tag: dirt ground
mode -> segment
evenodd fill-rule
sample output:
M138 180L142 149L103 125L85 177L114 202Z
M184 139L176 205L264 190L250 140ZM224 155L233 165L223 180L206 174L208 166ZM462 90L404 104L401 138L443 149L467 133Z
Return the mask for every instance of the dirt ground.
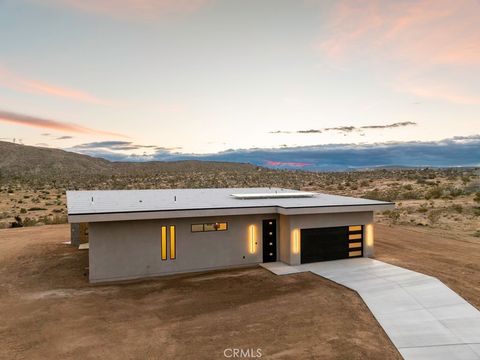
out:
M386 262L437 277L473 305L480 309L480 238L466 235L452 230L438 229L415 226L391 226L376 224L375 229L375 258Z
M47 226L0 230L0 359L105 359L224 359L224 350L229 348L260 349L264 359L400 359L400 356L362 301L354 292L309 273L278 277L259 267L162 278L134 283L97 286L89 285L83 272L88 262L86 251L79 251L61 243L68 240L69 230L65 225Z
M359 297L347 289L309 273L278 277L260 268L248 268L155 279L141 282L103 286L89 285L83 272L88 262L86 251L79 251L61 243L68 240L68 225L47 226L0 230L0 359L84 358L224 359L223 351L228 348L261 349L264 359L400 359L400 356ZM480 264L479 257L480 239L473 237L466 238L453 232L422 227L376 225L376 259L438 277L476 307L480 309Z

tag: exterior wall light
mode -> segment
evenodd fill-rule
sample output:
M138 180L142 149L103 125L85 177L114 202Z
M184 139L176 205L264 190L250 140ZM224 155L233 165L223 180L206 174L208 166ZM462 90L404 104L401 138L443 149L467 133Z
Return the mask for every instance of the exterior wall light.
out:
M292 230L292 253L295 254L299 254L300 252L300 230L297 228Z
M256 242L255 225L249 225L248 232L249 249L249 253L252 254L256 253Z

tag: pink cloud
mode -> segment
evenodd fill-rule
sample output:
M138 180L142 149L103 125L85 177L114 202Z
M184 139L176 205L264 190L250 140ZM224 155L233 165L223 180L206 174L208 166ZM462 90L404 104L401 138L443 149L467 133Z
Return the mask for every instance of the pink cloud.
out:
M373 68L383 72L384 76L392 75L393 90L409 93L419 97L435 99L465 105L479 104L478 86L467 88L464 79L472 76L480 71L480 23L478 16L480 9L480 2L473 0L459 0L454 2L449 0L389 1L374 0L368 1L344 0L335 3L327 20L323 35L314 45L318 51L338 64L344 62L367 60Z
M39 3L72 8L83 12L99 14L117 18L130 19L148 19L152 20L164 16L171 14L192 13L208 4L213 0L47 0L43 1L37 0Z
M70 99L72 100L100 105L112 105L114 102L99 98L87 92L55 85L44 82L38 80L25 78L15 73L4 68L0 67L0 86L23 92L54 96L57 97Z
M92 135L110 136L122 138L129 138L128 136L118 133L86 127L71 123L48 119L0 110L0 122L11 123L11 124L35 127L43 129L50 129L56 131L87 134Z
M461 89L453 88L450 86L440 85L424 84L415 83L411 84L400 85L397 89L399 91L406 92L420 97L441 100L457 104L466 105L480 105L480 96L467 92Z
M477 65L480 61L480 22L477 17L480 10L479 3L474 0L460 0L453 2L449 0L389 1L372 0L368 2L351 0L337 2L332 11L327 22L327 36L315 42L315 47L328 56L336 58L348 57L353 54L363 54L374 58L385 57L392 59L413 62L424 65L429 64L457 64Z

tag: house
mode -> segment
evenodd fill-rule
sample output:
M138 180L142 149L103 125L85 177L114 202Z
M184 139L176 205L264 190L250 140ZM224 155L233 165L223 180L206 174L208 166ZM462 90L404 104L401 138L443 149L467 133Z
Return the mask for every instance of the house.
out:
M355 257L371 257L373 253L373 212L394 209L394 203L277 188L222 188L216 189L123 190L117 191L67 191L68 219L71 224L88 223L89 251L89 276L91 282L113 281L258 264L264 262L280 261L290 265Z

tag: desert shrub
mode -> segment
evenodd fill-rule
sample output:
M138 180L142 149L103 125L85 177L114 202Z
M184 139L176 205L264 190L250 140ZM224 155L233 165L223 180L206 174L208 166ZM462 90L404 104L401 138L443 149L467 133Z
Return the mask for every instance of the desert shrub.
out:
M383 214L393 221L395 223L399 220L400 216L400 211L396 209L392 210L388 210L383 212Z
M455 197L461 196L464 195L464 191L462 189L454 187L451 187L447 189L447 190L450 196Z
M27 217L26 217L23 222L23 224L25 227L30 226L35 226L37 224L37 220L33 218Z
M55 213L60 213L64 210L60 209L53 209L52 212Z
M476 202L480 203L480 192L477 192L475 195L473 200Z
M397 199L399 194L397 189L390 189L382 191L381 191L375 188L375 189L366 192L362 197L364 198L383 201L393 201Z
M473 214L476 216L480 216L480 208L473 208Z
M46 210L46 208L36 207L31 207L33 208L29 208L28 211L41 211Z
M429 200L430 199L436 199L440 198L443 194L443 190L439 187L438 186L434 188L427 191L425 195L425 199Z
M417 212L421 213L425 213L428 212L428 209L424 206L423 205L417 209Z
M414 190L413 189L413 186L411 184L407 184L403 186L404 189L410 191Z
M27 213L27 210L25 208L21 208L20 211L21 214L23 214Z
M480 230L476 230L472 235L476 237L480 237Z
M462 205L458 204L453 204L452 206L451 204L451 209L454 211L458 213L462 213L463 212L463 208Z
M398 199L406 200L409 199L420 199L420 196L418 192L412 191L407 191L403 192L398 195Z
M427 216L429 221L431 225L433 225L437 224L441 217L441 210L431 210L428 214Z
M15 216L15 221L11 223L11 227L14 228L23 227L24 225L22 220L20 216Z
M8 212L1 212L0 215L0 219L4 219L10 217L10 216Z
M47 225L58 224L63 224L68 222L68 219L66 215L56 215L54 216L43 216L39 218L39 222L41 222Z

